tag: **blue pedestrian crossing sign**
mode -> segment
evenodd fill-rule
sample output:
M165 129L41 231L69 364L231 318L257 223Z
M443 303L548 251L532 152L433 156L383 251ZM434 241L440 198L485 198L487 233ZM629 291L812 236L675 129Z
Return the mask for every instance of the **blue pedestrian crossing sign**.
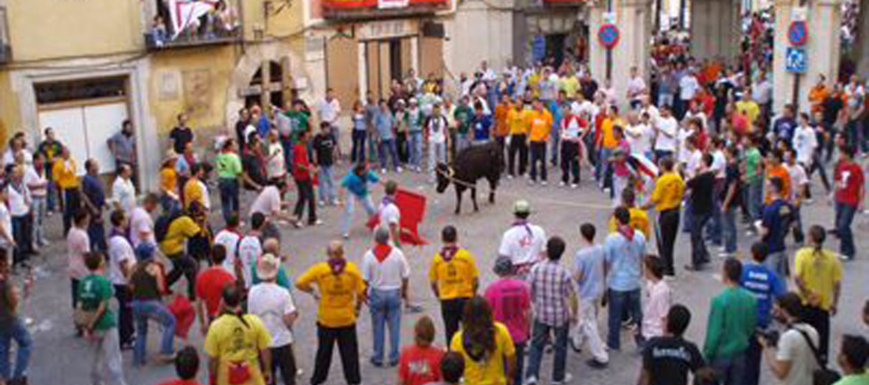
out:
M785 63L786 65L786 71L791 72L802 73L806 71L807 67L807 62L806 51L802 48L788 47L786 51Z

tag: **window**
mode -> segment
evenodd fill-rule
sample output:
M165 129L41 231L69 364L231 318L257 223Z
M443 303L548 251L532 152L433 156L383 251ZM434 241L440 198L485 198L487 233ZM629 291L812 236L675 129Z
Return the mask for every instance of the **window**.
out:
M127 80L123 77L116 77L112 78L105 78L77 80L34 84L36 99L38 104L46 104L84 100L89 99L119 97L124 97L127 93Z
M268 93L268 98L267 102L273 105L284 108L284 96L283 91L284 87L283 80L283 69L280 63L273 61L269 61L269 84L267 88L263 86L262 66L255 72L249 84L248 88L244 91L245 103L246 107L262 104L262 94L266 88Z
M178 0L173 10L164 0L152 0L156 3L155 13L149 25L146 41L148 46L152 48L161 48L169 46L179 46L226 42L240 39L242 31L238 13L237 0Z

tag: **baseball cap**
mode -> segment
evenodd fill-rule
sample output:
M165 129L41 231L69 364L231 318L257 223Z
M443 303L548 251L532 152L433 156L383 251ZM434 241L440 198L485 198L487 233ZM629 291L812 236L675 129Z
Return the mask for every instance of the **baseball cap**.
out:
M530 203L526 200L519 200L514 203L513 210L514 214L527 214L531 212L531 208Z

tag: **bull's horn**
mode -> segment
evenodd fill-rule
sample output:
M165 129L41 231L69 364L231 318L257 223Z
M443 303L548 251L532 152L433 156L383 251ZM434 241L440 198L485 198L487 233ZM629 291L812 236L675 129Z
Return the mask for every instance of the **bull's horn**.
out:
M454 169L452 167L448 167L448 176L449 178L453 178L455 173Z

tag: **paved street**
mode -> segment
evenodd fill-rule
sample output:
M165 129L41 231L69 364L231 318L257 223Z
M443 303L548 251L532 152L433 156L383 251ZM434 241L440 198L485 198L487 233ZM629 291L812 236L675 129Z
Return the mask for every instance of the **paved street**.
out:
M412 268L411 295L435 319L438 330L437 343L443 343L443 331L438 304L430 291L427 276L428 265L438 246L439 231L445 224L455 224L459 229L460 244L474 252L482 275L481 284L484 289L494 278L491 268L501 235L511 221L510 209L512 202L520 197L529 198L535 212L530 220L543 226L549 235L562 235L568 242L567 262L573 262L573 251L578 245L578 225L587 221L594 223L601 235L611 211L607 209L611 202L589 182L589 170L583 170L583 182L578 190L561 189L551 182L549 187L528 186L524 179L504 180L494 206L481 202L479 214L474 212L466 194L462 216L454 216L455 195L451 189L443 195L437 195L425 176L405 172L399 179L403 187L425 193L428 197L428 212L419 232L434 243L426 247L405 249ZM30 374L30 384L59 384L80 385L89 384L88 372L91 361L89 347L85 341L73 337L64 241L60 240L60 216L50 217L51 244L35 262L42 267L32 296L24 306L25 315L33 319L35 345ZM671 283L675 302L687 304L694 314L687 336L702 346L709 300L722 286L716 278L721 261L713 256L713 264L706 272L690 274L680 268L688 261L689 242L686 234L680 234L677 243L677 279ZM290 256L285 266L290 276L295 277L313 263L324 258L324 245L331 239L339 237L340 209L327 208L319 212L326 225L321 227L300 229L283 228L283 252ZM866 328L858 319L863 303L869 296L869 286L862 280L869 275L868 254L858 252L858 260L847 264L839 314L833 320L833 348L838 346L839 337L844 333L866 333ZM640 360L631 342L627 342L622 351L613 354L609 368L601 371L590 369L583 363L590 355L570 353L568 368L574 377L573 384L634 384L638 373ZM308 295L296 293L295 298L301 314L295 329L295 349L297 362L305 372L299 383L306 383L312 371L315 346L315 303ZM396 384L395 369L376 369L366 362L372 345L368 311L364 309L357 325L361 346L362 374L366 384ZM130 366L132 352L125 352L125 373L129 384L149 385L173 376L173 367L151 364L139 371ZM362 209L358 209L351 238L347 246L349 259L358 262L370 241L368 232L364 230ZM804 225L819 223L830 226L833 214L832 207L818 198L814 204L803 209ZM861 215L855 222L858 251L868 247L866 217ZM412 325L417 315L406 315L402 320L402 344L412 343ZM328 384L343 384L339 361L336 352ZM190 343L201 350L203 339L195 325L190 332ZM153 325L149 334L149 352L156 352L158 334ZM739 242L739 250L746 250L752 241L741 232ZM551 366L547 360L542 367L543 384L547 383ZM199 377L201 382L208 383L204 362ZM838 249L838 241L830 239L830 246ZM560 172L550 175L550 182L555 181ZM374 198L378 200L382 192L378 189ZM768 376L762 383L770 383Z

